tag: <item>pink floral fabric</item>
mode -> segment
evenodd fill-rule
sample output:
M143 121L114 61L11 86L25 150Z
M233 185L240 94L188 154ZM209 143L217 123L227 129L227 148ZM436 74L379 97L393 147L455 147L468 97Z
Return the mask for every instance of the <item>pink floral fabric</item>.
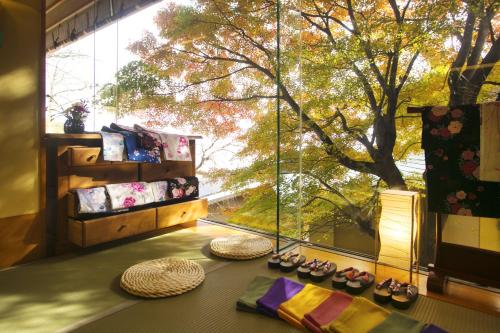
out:
M114 210L119 209L123 209L146 204L154 202L155 200L154 194L152 188L149 183L143 182L133 182L131 183L113 184L109 184L105 186L109 196L111 203L111 208Z

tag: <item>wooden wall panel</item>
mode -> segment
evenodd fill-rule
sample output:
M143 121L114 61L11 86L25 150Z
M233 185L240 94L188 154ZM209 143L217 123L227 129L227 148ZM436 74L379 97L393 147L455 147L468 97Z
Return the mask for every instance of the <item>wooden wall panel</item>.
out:
M2 218L0 220L0 268L3 268L37 259L44 257L45 253L44 239L45 233L45 226L41 217L42 213L38 213Z

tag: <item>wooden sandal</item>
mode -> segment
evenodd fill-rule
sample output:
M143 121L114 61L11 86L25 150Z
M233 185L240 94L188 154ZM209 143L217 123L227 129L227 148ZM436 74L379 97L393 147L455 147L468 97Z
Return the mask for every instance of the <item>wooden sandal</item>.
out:
M282 260L289 260L292 256L296 256L299 254L294 254L290 251L280 254L278 253L272 255L272 256L268 261L268 267L273 269L280 268L280 264Z
M332 286L339 289L344 288L348 279L347 275L348 276L352 277L355 275L359 273L359 271L358 270L353 268L354 267L349 267L347 268L336 272L332 278Z
M394 290L391 298L393 306L399 309L408 309L413 302L418 298L418 287L405 283L403 284L399 284L397 289Z
M391 287L395 284L395 280L391 278L387 278L376 285L373 295L374 300L380 303L387 303L391 301L392 290Z
M315 258L311 261L307 262L303 264L299 267L297 269L297 276L302 279L306 279L310 277L311 270L315 269L317 267L323 263L317 259Z
M300 266L306 261L306 257L297 253L293 254L290 255L290 256L283 258L279 265L280 265L280 270L283 272L290 272Z
M358 294L362 293L362 292L373 284L375 278L374 275L365 271L360 273L356 276L354 278L350 279L346 282L346 289L349 293L354 294Z
M310 275L311 281L316 282L321 282L325 280L327 278L331 276L336 272L337 266L336 264L328 261L326 261L319 266L312 270L311 269Z

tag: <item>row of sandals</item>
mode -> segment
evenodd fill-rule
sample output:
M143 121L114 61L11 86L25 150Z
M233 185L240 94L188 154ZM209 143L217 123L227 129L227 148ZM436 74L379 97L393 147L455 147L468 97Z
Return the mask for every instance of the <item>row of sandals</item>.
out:
M329 261L321 261L316 259L306 262L306 257L290 251L282 254L274 254L268 261L268 267L274 269L279 269L283 272L288 272L297 271L297 276L302 279L311 279L312 282L321 282L331 277L333 287L339 289L345 288L350 294L360 294L374 283L375 278L373 274L365 271L360 271L352 267L337 271L337 265ZM408 283L402 283L397 280L392 278L387 278L376 285L373 296L375 301L382 303L387 303L391 302L394 307L401 309L407 309L418 298L418 288Z

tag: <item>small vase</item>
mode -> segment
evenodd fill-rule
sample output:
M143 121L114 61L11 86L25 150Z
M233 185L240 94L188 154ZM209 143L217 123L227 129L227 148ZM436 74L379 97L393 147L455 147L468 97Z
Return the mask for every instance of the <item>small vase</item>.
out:
M84 129L84 124L82 120L68 119L67 119L64 124L64 132L67 134L79 134L84 133L85 127Z

